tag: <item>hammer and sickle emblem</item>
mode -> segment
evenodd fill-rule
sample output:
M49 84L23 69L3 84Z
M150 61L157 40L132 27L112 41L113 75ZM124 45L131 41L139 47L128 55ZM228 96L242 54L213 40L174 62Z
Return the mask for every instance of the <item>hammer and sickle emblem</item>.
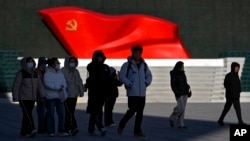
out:
M66 30L69 31L76 31L77 29L77 21L74 19L67 21L66 26Z

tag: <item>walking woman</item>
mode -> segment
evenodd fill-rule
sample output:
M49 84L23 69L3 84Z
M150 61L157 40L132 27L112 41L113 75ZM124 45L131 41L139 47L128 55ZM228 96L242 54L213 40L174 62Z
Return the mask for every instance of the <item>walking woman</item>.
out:
M36 131L33 119L32 112L34 108L35 101L39 99L44 99L44 91L42 83L40 78L35 70L36 63L32 57L24 57L21 61L21 70L17 72L13 85L12 95L13 97L13 101L15 102L19 102L19 104L22 110L22 122L20 136L25 137L33 137L36 133L38 131Z
M76 119L74 115L78 96L83 97L84 92L83 87L83 83L79 72L77 68L78 64L78 59L75 57L71 56L67 56L66 58L65 56L64 66L62 69L62 73L63 73L67 83L67 89L68 97L65 102L65 130L73 136L75 136L79 131Z
M174 122L177 121L177 124L178 128L187 128L184 123L184 117L187 100L188 96L191 94L191 90L189 84L187 83L187 79L184 70L184 64L182 61L178 61L175 65L173 70L171 72L170 70L171 82L171 87L173 92L174 92L177 103L177 106L173 109L173 113L171 114L169 122L170 122L170 126L172 127L174 126Z

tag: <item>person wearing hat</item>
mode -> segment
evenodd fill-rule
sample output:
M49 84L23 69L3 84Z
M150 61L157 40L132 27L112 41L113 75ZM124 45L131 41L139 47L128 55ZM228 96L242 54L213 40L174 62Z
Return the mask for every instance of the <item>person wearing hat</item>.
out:
M45 99L39 99L41 100L37 100L37 110L38 126L38 132L36 133L41 134L45 134L46 132L46 106ZM43 82L43 77L47 66L47 62L45 57L39 57L38 60L38 65L36 69L37 75L38 73L40 80L41 78L42 84Z

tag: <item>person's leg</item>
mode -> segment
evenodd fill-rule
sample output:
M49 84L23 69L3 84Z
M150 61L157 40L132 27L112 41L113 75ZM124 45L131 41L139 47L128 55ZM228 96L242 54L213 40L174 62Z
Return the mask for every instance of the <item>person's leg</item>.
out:
M226 99L226 104L225 102L224 108L220 117L218 121L219 125L223 125L222 126L224 125L223 121L226 115L230 109L232 105L232 100L228 99Z
M65 121L65 110L64 103L63 101L62 103L60 99L56 99L55 102L56 109L58 117L58 132L60 133L64 133L65 131L64 125Z
M176 97L177 104L174 108L172 114L171 113L169 120L170 120L170 124L173 128L174 125L174 121L178 119L178 117L182 111L181 106L181 98L180 97Z
M93 134L95 130L96 114L90 114L89 117L88 131L90 134Z
M65 122L64 127L67 133L68 132L69 133L71 129L71 121L72 117L71 119L71 113L69 109L70 101L68 97L67 100L66 98L64 105L65 103Z
M48 99L47 98L46 103L47 115L46 113L47 119L46 117L47 121L47 133L50 134L55 134L55 121L54 117L55 107L55 100L53 99Z
M126 124L135 113L136 112L136 108L135 107L137 103L136 102L135 97L128 97L128 109L126 113L121 120L119 124L120 129L121 128L124 128Z
M180 98L180 103L179 101L180 105L180 115L178 117L178 122L179 126L178 124L179 128L186 128L184 122L185 108L186 108L187 98L188 98L187 95L182 96Z
M104 112L104 120L105 126L110 126L108 125L114 124L113 117L112 119L113 113L113 109L116 99L115 97L109 97L105 99Z
M77 128L78 128L77 122L74 113L75 115L75 111L77 100L77 98L67 98L67 100L65 102L65 118L66 116L65 123L65 130L67 131L71 130L72 131Z
M238 121L239 124L244 124L244 121L243 123L241 112L240 101L241 100L238 99L234 100L233 105L234 105L234 109L235 109Z
M102 115L103 117L102 113L100 113L96 115L96 125L98 129L101 133L101 136L105 136L107 131L104 127L103 124L103 120Z
M45 116L46 108L45 101L38 101L37 104L37 109L38 123L38 133L45 133L46 129L45 131L46 124L45 126L46 123L45 120L46 117Z
M30 129L29 117L28 117L29 115L27 111L27 105L26 101L22 100L19 100L19 104L22 110L22 121L20 134L21 136L25 136L29 134L31 132L29 131Z
M137 97L137 101L135 105L136 105L136 114L135 123L134 130L134 134L138 134L139 136L143 135L144 136L141 129L141 125L143 117L143 113L145 105L145 99L146 101L145 97Z

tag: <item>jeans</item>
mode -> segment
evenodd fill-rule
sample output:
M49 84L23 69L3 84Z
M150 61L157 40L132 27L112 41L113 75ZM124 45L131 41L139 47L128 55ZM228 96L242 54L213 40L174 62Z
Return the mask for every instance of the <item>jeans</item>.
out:
M44 101L38 101L37 104L37 109L38 123L38 132L45 132L46 130L46 102Z
M59 99L48 99L46 100L47 116L47 130L48 134L56 133L55 132L55 119L54 115L55 109L56 107L56 111L58 116L58 132L65 132L64 126L65 118L65 111L64 102L60 102L62 101Z

